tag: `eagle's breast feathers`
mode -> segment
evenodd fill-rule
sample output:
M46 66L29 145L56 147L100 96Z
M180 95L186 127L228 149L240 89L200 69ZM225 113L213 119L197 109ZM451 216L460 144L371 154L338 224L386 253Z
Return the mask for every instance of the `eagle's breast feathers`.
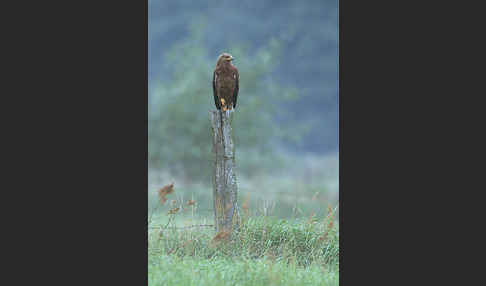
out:
M239 73L236 67L231 64L233 58L230 54L223 53L218 59L216 67L213 74L213 89L215 104L218 110L222 109L223 111L230 110L236 107L236 103L239 90Z

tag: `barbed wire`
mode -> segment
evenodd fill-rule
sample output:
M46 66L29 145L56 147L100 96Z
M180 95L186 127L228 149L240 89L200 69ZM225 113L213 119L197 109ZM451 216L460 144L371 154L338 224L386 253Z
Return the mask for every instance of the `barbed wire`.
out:
M202 224L200 225L194 225L182 227L167 227L169 226L163 227L162 226L156 227L147 227L150 229L181 229L197 227L214 227L214 225L212 224Z

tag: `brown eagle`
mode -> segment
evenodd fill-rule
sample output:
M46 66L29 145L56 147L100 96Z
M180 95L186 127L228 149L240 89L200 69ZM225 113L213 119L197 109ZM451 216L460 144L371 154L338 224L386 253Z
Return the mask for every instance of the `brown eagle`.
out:
M234 58L228 53L222 53L218 58L217 62L216 67L213 74L213 92L214 96L215 104L218 110L222 110L224 111L231 110L236 107L238 93L239 91L239 73L237 69L231 62Z

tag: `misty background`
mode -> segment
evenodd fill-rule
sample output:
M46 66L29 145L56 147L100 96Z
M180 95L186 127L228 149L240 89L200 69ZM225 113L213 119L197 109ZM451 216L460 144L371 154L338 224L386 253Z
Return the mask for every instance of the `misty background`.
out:
M212 219L212 192L211 181L213 160L209 110L215 110L212 87L212 78L217 58L223 51L235 56L234 64L240 72L240 85L238 101L233 121L235 143L239 204L246 202L254 214L267 214L284 217L323 215L338 203L338 127L338 1L258 1L254 0L226 1L161 1L149 0L149 21L148 63L149 87L149 210L156 202L156 191L165 184L175 182L175 192L173 198L181 203L189 199L195 199L202 216Z

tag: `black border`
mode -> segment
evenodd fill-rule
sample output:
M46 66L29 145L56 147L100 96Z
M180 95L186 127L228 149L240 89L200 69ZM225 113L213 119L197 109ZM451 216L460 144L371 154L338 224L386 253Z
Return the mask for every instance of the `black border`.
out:
M28 277L51 284L71 284L75 282L85 285L102 284L147 285L147 126L148 20L147 1L95 2L84 1L77 3L22 3L5 11L15 16L9 23L10 33L2 40L11 47L7 54L11 61L7 81L11 102L2 106L14 112L5 115L11 127L2 134L9 146L3 161L8 171L5 188L12 197L2 199L5 205L14 207L9 217L14 230L4 232L11 234L11 257L6 258L21 269L22 274L13 277L12 282Z

